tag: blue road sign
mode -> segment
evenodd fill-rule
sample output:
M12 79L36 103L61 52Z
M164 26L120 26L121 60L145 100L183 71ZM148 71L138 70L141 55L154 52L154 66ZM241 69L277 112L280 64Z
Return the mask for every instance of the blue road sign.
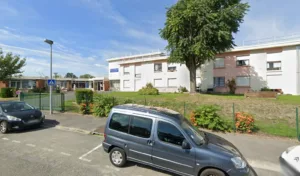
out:
M49 79L48 81L48 85L51 86L57 85L56 84L56 80L51 79L53 80Z

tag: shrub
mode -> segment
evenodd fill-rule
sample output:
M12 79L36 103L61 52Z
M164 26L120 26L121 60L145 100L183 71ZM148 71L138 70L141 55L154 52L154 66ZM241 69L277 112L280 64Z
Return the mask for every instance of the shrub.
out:
M93 102L93 92L92 90L84 89L76 89L75 96L76 94L76 103L78 104L85 103L89 103Z
M16 95L16 89L14 88L1 88L0 93L0 97L5 98L15 97Z
M252 133L254 128L255 128L254 124L254 120L253 116L247 113L243 112L238 112L236 113L235 114L235 118L236 124L235 122L236 131L244 133L246 132L248 133Z
M151 83L147 83L146 86L139 90L138 93L141 95L158 95L159 93L158 89L154 88L152 84Z
M93 114L96 116L101 117L107 117L110 111L113 107L113 106L118 104L114 97L105 95L96 95L94 98Z
M228 84L226 84L229 89L229 93L231 94L235 94L236 88L236 82L234 78L233 77L230 81L228 78L227 83Z
M34 88L27 91L30 93L45 93L46 91L46 89L44 88Z
M262 89L261 87L261 91L271 91L271 89L267 87L263 87Z
M193 125L212 130L219 131L230 131L230 126L228 122L221 118L218 112L221 109L217 106L211 105L202 105L191 113L190 119Z
M91 103L85 104L87 103L81 103L80 106L80 112L83 114L89 114L93 113L93 104Z
M188 92L187 88L185 87L180 86L178 89L178 92L183 93L184 92Z

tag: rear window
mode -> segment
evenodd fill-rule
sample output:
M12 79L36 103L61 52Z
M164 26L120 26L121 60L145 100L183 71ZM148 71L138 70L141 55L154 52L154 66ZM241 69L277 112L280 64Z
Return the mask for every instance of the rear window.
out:
M129 126L129 122L130 116L125 114L114 113L111 118L110 125L109 123L109 128L114 130L126 133L128 133Z

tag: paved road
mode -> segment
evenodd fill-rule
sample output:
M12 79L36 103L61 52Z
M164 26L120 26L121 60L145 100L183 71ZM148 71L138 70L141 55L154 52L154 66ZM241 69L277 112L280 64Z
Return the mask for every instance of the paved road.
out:
M101 144L102 138L95 136L60 130L55 128L50 128L46 129L40 129L29 131L17 132L9 134L0 135L0 164L1 175L12 176L20 176L27 175L38 176L42 175L57 176L76 176L87 175L91 176L95 175L108 176L146 176L154 175L158 176L171 175L170 173L166 173L158 170L154 170L148 167L131 163L127 167L120 169L112 166L109 161L108 156L103 150ZM259 175L266 176L280 176L279 172L255 168Z

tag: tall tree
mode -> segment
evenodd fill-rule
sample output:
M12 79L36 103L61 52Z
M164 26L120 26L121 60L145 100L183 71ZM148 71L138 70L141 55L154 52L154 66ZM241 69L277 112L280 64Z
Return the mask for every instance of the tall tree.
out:
M162 38L168 41L168 44L166 48L170 53L169 62L180 63L185 63L190 72L190 91L195 93L196 87L196 69L201 67L201 65L208 61L213 60L216 54L223 52L232 48L235 46L233 34L237 32L249 7L248 3L242 3L241 0L178 0L176 4L167 9L166 17L167 17L164 28L159 31Z
M75 74L71 73L67 73L65 76L65 78L77 78L77 76Z
M25 66L26 60L25 58L21 59L20 56L16 55L11 54L13 53L8 53L4 55L2 50L0 47L0 80L7 80L11 78L12 76L13 75L23 73L23 72L21 69Z
M52 74L55 74L53 76L55 79L63 77L56 72Z
M85 75L80 75L80 78L95 78L95 77L89 74L83 74Z

